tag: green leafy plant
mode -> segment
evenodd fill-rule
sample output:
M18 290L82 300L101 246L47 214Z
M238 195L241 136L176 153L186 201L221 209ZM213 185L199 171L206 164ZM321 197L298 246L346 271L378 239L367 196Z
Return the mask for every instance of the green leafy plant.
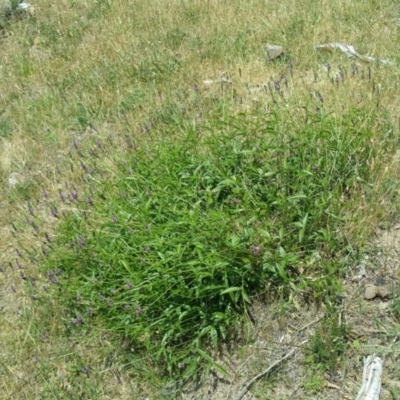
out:
M358 128L356 112L339 124L330 117L308 114L306 127L287 126L275 114L265 118L257 114L256 121L241 117L215 122L201 140L192 133L171 139L166 136L155 144L143 144L121 159L112 175L98 169L96 160L111 153L105 144L96 143L89 152L91 159L83 158L79 148L77 154L87 186L86 194L69 186L71 206L51 204L51 215L61 220L58 235L53 239L46 237L42 267L59 290L56 294L63 304L68 325L79 327L99 324L126 338L135 352L147 354L161 372L187 377L198 375L204 366L219 368L213 360L211 351L230 338L248 311L252 296L262 292L268 283L287 292L304 289L317 297L336 291L341 271L342 238L339 233L354 193L362 192L362 182L369 180L368 162L374 158L374 150L367 144L372 131ZM326 319L310 345L316 363L331 363L341 354L345 327L336 325L333 319ZM323 280L309 279L317 276L324 276ZM282 135L289 127L291 134ZM60 193L62 203L67 197Z

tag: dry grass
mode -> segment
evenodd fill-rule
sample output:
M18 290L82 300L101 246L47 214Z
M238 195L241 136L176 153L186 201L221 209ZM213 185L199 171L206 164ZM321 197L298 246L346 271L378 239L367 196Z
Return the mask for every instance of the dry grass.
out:
M397 121L400 110L398 54L400 7L391 0L356 2L351 0L315 2L311 0L266 2L262 1L161 1L130 2L117 0L92 2L35 0L35 16L13 18L5 23L0 52L0 141L0 177L3 184L0 193L0 264L6 272L1 274L0 317L0 396L5 399L73 398L102 399L160 398L168 395L157 391L157 384L150 375L146 382L138 381L122 365L124 358L112 345L113 340L97 332L78 337L67 336L60 325L56 307L51 315L38 316L25 292L15 261L17 249L40 246L32 231L27 231L21 224L30 202L42 208L42 187L55 196L65 179L78 179L77 168L72 169L67 157L73 139L84 143L92 137L107 137L111 132L118 141L127 130L143 137L148 134L144 126L158 119L161 125L170 122L168 111L184 109L188 116L199 123L218 106L234 113L267 106L271 98L265 89L284 75L290 84L283 89L285 101L276 96L288 108L288 118L306 103L318 103L318 92L324 97L324 109L338 115L355 106L368 110L378 102L382 112ZM359 235L362 244L380 221L396 213L386 196L393 187L375 187L371 196L375 202L358 205L354 212L360 213L360 225L348 227L350 233ZM345 55L316 53L314 45L334 41L355 45L359 53L393 61L393 65L386 66L347 59ZM273 62L267 62L264 49L268 43L283 45L286 56ZM7 178L11 172L19 172L27 178L23 188L9 189ZM382 148L382 158L387 164L387 177L398 178L398 159L387 159ZM257 398L270 398L266 391L283 384L274 380L256 394ZM232 83L204 85L206 79L217 81L225 76ZM261 337L269 330L280 331L270 324L262 324ZM274 398L288 398L290 392L280 389L283 395L275 391ZM335 83L341 69L347 73L344 82ZM79 373L88 363L92 366L89 375ZM250 351L248 346L239 357L246 361ZM341 394L327 395L322 398L342 398ZM194 87L202 93L201 100L196 97ZM293 78L290 74L289 60L293 62ZM330 75L322 68L330 63ZM112 168L112 157L104 161ZM290 370L284 370L284 376L290 377ZM210 393L201 398L213 398Z

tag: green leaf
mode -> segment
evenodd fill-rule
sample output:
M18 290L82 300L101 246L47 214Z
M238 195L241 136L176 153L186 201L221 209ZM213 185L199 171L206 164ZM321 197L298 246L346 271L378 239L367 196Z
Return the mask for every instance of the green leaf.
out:
M220 293L222 295L229 293L238 291L242 291L242 288L240 287L231 287L225 290Z

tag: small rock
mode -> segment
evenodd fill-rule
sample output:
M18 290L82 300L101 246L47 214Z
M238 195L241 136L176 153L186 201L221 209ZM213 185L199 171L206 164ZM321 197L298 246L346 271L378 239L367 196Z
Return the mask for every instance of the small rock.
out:
M364 298L367 300L371 300L375 298L375 297L379 295L379 287L373 284L367 284L365 287Z
M22 175L16 172L12 172L9 176L8 179L9 187L13 189L14 188L18 185L24 182L24 179Z
M266 53L267 53L267 57L269 61L274 59L278 58L284 54L284 50L282 46L276 45L267 45L265 49Z

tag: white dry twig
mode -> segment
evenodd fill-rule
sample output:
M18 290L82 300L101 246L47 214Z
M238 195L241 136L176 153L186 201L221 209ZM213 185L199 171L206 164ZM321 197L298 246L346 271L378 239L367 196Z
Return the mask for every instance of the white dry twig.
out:
M293 356L297 349L296 347L280 359L275 362L264 371L252 378L244 387L237 397L236 400L241 400L247 392L253 383L262 377L267 375L276 367L285 360ZM304 345L304 344L308 342L308 339L300 343L298 347L300 347Z
M380 62L381 64L388 65L392 64L390 61L382 59L375 58L373 57L360 55L355 49L352 45L349 45L337 42L330 42L332 43L323 44L315 46L315 49L319 50L323 49L328 50L336 50L336 49L341 51L349 57L352 57L357 58L364 61L371 62Z
M364 359L363 382L361 387L355 400L379 400L380 393L381 389L381 379L383 367L382 366L382 360L374 354Z

